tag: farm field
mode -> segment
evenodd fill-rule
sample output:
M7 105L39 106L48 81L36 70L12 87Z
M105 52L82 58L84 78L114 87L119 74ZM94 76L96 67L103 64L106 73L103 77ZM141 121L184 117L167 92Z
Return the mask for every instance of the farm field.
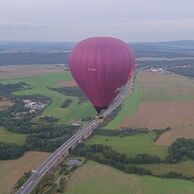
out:
M176 164L147 164L137 165L144 168L149 169L153 172L154 175L158 175L167 174L167 173L172 171L178 173L182 174L183 175L193 177L194 175L194 161L190 160L185 160L187 161L183 161Z
M143 71L139 72L137 76L136 83L140 85L141 87L141 100L144 102L151 101L151 102L155 101L164 102L171 101L169 102L179 101L183 101L185 102L190 101L194 101L194 80L178 75L174 74L167 74L156 72Z
M64 70L63 66L57 65L10 65L8 66L0 66L0 78L2 79L26 77L30 77L35 76L47 74L53 72L60 72Z
M167 157L168 153L168 147L166 146L155 145L154 143L154 139L155 135L153 133L149 133L147 134L139 134L131 136L117 137L102 136L98 135L94 136L89 139L87 143L90 144L101 144L111 146L113 150L117 151L120 153L125 153L127 156L132 157L138 154L147 153L151 155L156 155L164 159L165 158Z
M174 128L171 130L167 131L164 133L157 139L156 144L157 145L170 145L178 138L182 138L182 137L194 139L194 126L188 125L184 125L184 126L176 128Z
M99 164L95 162L90 161L75 171L70 177L66 184L65 190L64 194L105 194L105 193L110 194L169 194L194 194L194 185L192 182L188 181L173 179L169 179L159 178L147 176L138 176L124 173L108 166Z
M146 128L151 130L156 129L163 129L169 126L172 130L164 133L158 140L156 144L159 145L169 145L179 137L183 137L190 138L194 137L194 80L179 75L173 74L167 74L156 72L144 71L140 71L137 75L135 82L136 88L135 93L128 97L124 103L122 109L114 119L106 126L104 128L110 129L121 128L130 128L128 127L137 128Z
M95 115L95 111L93 107L87 102L80 104L78 103L78 99L74 97L71 97L73 101L72 102L68 108L68 109L61 108L61 104L63 103L65 99L70 98L66 96L49 88L54 88L58 87L59 81L63 81L65 80L69 82L72 78L69 72L66 72L62 71L64 72L51 73L44 75L26 78L21 78L9 79L0 81L0 83L13 83L24 82L30 85L32 87L29 89L21 90L13 94L21 96L26 95L35 95L37 94L49 97L51 100L51 104L45 108L42 115L53 116L59 119L59 122L64 122L68 123L74 121L74 120L83 118L88 116Z
M194 120L194 80L178 75L174 74L166 74L162 73L145 71L142 71L137 74L137 77L135 82L136 88L135 93L128 97L123 106L122 110L118 114L118 116L114 119L106 126L103 128L108 128L131 127L138 128L159 129L169 127L179 127L185 125L193 124Z
M129 117L125 117L120 127L129 127L129 126L133 128L147 128L151 130L154 129L163 129L169 126L169 127L174 128L191 125L194 125L194 101L193 103L189 102L142 102L139 107L137 114L133 116Z
M30 170L35 169L39 166L41 162L45 160L49 155L49 153L39 152L27 152L21 158L16 160L12 160L0 161L0 193L4 194L9 192L11 188L23 174L25 172Z
M12 143L20 145L23 145L25 143L26 139L26 135L24 134L22 134L11 132L7 130L3 127L0 126L0 142L8 143Z

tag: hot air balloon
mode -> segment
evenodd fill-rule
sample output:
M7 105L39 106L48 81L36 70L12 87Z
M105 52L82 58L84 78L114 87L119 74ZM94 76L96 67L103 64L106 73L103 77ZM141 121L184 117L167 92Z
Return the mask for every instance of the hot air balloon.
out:
M131 77L135 67L135 58L131 48L129 48L128 44L118 39L110 37L93 37L84 40L78 43L73 49L68 59L69 66L72 74L77 83L93 105L98 113L100 113L102 109L106 109L111 103L120 91L121 87L125 85Z

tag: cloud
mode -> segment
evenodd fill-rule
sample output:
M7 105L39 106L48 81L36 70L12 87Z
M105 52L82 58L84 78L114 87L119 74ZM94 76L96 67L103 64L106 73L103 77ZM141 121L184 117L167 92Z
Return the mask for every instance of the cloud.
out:
M125 40L135 41L139 40L144 41L152 40L177 39L194 39L193 27L194 15L193 9L194 5L194 0L189 0L185 1L179 0L114 0L9 0L3 1L0 0L0 40L6 40L13 39L18 40L22 39L27 40L66 40L68 41L79 40L88 36L99 35L110 35L117 36Z
M2 26L7 27L5 26L14 27L45 27L49 25L41 24L28 23L22 22L16 22L4 21L0 21L0 26Z
M14 36L15 32L28 31L33 31L33 30L35 31L43 29L46 29L50 26L43 24L36 24L32 23L18 22L2 21L0 21L0 35L2 35L4 31L5 33L9 32L12 32Z

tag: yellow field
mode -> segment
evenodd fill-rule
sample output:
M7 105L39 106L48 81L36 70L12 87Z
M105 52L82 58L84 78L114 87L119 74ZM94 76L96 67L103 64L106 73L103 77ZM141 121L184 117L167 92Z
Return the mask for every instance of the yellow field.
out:
M49 153L37 152L27 152L24 156L19 159L15 160L12 160L0 161L0 192L1 194L5 194L9 192L11 188L23 174L25 172L34 169L36 169L40 164L42 162L49 156Z

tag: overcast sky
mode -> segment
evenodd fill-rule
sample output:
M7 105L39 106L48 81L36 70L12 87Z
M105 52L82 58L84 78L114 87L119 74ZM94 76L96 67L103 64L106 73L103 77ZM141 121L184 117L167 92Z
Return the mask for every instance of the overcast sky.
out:
M117 37L129 42L155 41L172 40L179 40L194 39L194 0L0 0L0 41L5 41L9 40L20 41L77 41L87 37L96 36L112 36Z

